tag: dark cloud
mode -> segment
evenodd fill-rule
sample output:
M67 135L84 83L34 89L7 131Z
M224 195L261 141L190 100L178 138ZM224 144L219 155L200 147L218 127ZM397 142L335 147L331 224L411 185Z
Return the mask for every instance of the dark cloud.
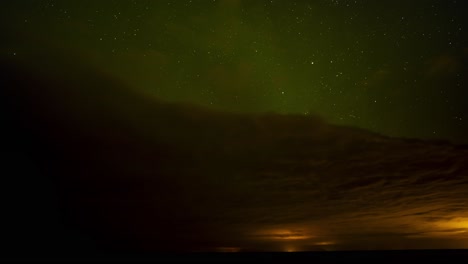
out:
M273 114L237 114L220 112L192 105L161 102L142 92L125 87L112 78L77 65L64 66L57 72L52 66L41 69L5 61L1 64L2 108L4 151L4 200L11 212L7 237L19 240L10 245L23 245L21 237L28 240L32 248L45 244L44 237L50 238L52 245L70 246L160 250L234 249L277 250L306 250L451 247L465 247L468 227L468 212L466 208L468 177L468 147L444 142L391 138L355 128L331 125L317 117Z

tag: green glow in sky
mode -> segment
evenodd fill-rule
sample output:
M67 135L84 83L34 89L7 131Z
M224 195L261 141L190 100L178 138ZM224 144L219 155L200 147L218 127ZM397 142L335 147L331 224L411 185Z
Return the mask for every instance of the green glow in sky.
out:
M136 89L143 89L165 100L174 101L185 101L236 112L269 111L287 113L319 115L333 123L356 126L393 136L446 139L466 142L468 113L465 108L467 95L467 18L463 16L462 1L429 0L423 1L318 0L314 1L250 1L244 0L186 1L14 1L2 4L1 28L6 40L0 47L3 56L28 56L42 52L50 56L71 53Z

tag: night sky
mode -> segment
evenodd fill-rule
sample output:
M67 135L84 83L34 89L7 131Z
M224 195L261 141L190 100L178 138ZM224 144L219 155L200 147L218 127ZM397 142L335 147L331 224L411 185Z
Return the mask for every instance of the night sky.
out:
M216 0L211 1L17 1L2 4L2 38L9 40L2 44L2 55L23 57L38 53L59 54L66 57L71 53L101 70L108 72L135 89L144 89L164 100L192 102L225 110L240 112L274 112L319 115L333 123L356 126L392 136L435 138L467 142L465 135L468 131L466 107L467 90L467 18L463 14L463 1L428 0L420 1L266 1Z
M71 1L10 1L0 4L0 82L2 89L0 96L4 165L3 201L9 225L2 225L13 249L104 249L164 251L280 251L374 249L468 248L468 107L468 18L461 0L368 1L364 0L270 1L239 0L109 1Z

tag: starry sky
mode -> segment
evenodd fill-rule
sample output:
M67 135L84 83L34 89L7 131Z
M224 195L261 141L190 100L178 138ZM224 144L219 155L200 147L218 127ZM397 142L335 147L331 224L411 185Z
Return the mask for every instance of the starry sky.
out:
M3 239L10 239L4 251L72 252L103 250L132 251L301 251L468 248L468 194L468 112L465 105L468 97L468 64L467 21L461 1L429 0L402 1L328 0L306 1L195 0L151 1L29 1L8 1L0 4L0 117L1 163L0 206L6 218L0 227Z
M35 62L45 65L48 57L55 56L70 60L81 60L104 72L114 76L134 89L143 90L166 101L193 103L233 112L273 112L320 116L332 123L359 127L394 137L428 138L467 142L468 118L466 109L468 48L466 31L468 22L463 14L462 1L452 0L399 1L339 0L296 1L191 0L183 1L116 1L16 1L2 4L1 18L3 41L1 48L2 55L21 58L38 58Z

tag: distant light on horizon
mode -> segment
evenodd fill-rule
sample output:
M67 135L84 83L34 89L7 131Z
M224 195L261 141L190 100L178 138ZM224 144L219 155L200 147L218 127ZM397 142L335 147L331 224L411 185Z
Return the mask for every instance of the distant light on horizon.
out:
M273 229L275 230L271 230L261 231L254 235L254 237L258 239L271 240L304 240L313 238L313 236L307 233L302 230L294 230L294 231L286 229Z

